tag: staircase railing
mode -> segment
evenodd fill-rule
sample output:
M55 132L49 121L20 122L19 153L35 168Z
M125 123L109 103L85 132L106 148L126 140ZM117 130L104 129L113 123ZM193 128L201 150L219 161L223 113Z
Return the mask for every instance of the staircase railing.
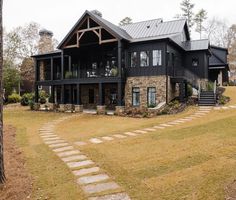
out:
M215 100L216 102L217 94L217 83L215 79L214 86L214 94Z
M198 99L200 99L201 93L201 83L199 81L198 86Z

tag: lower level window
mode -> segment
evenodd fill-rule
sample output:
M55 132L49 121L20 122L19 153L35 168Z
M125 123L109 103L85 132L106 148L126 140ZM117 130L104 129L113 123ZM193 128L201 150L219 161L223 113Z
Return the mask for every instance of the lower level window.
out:
M135 86L132 90L132 102L133 106L139 106L140 104L140 89L136 87Z
M156 105L156 88L154 87L149 87L148 90L148 95L147 93L148 97L148 107L155 107Z

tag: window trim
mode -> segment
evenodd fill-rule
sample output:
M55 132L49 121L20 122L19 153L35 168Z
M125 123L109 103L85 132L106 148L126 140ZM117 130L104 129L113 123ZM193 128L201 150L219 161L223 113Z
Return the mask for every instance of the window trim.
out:
M162 66L162 50L160 49L153 49L152 52L152 65L153 67L157 67ZM154 56L154 52L156 51L158 53L159 57L155 57ZM154 63L154 58L158 60L156 61L158 61L156 65ZM159 58L159 61L158 59Z
M151 105L149 103L149 93L150 89L155 89L155 107L157 104L157 99L156 94L157 96L157 91L156 87L148 87L147 90L147 105L148 109Z
M192 67L198 67L199 65L199 58L197 57L192 57ZM194 62L196 62L196 65L194 65Z
M138 51L132 51L128 53L128 66L132 68L138 67L139 53ZM134 66L132 66L132 54L133 56L136 52L136 65Z
M150 50L141 50L139 53L140 56L139 57L140 67L150 67ZM142 60L141 56L142 52L146 53L147 57L147 65L142 65L142 61L141 58Z
M140 98L141 94L140 96L140 87L132 87L132 106L135 107L139 107L141 105ZM135 92L135 93L139 93L139 100L138 105L134 105L134 90L137 89L139 90L139 92Z

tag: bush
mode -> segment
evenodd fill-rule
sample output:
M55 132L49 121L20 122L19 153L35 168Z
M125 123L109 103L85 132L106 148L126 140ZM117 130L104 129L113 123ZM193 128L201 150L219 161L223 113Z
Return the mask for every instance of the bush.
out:
M222 95L219 97L219 104L222 105L223 105L230 101L230 97L229 97Z
M33 110L34 110L34 106L36 104L34 102L30 100L29 103L30 109Z
M231 81L229 82L229 86L235 86L235 82Z
M12 94L8 96L8 103L19 103L21 100L21 96L16 93L12 93Z
M192 86L188 84L187 87L187 96L190 97L193 95L193 90Z
M208 82L207 85L207 90L210 91L214 90L214 83L212 82Z
M47 102L47 98L49 97L47 93L43 90L42 89L39 93L39 101L41 104L45 104Z
M22 96L21 101L21 105L24 106L28 106L30 102L30 101L34 101L34 94L32 93L26 93Z

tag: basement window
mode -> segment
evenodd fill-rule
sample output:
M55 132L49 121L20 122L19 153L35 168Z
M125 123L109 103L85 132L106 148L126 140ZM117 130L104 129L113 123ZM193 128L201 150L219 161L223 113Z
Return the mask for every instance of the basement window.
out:
M133 89L132 87L132 105L135 106L139 106L140 104L140 89L138 87L134 87Z
M199 66L199 58L192 58L192 66L195 67Z

